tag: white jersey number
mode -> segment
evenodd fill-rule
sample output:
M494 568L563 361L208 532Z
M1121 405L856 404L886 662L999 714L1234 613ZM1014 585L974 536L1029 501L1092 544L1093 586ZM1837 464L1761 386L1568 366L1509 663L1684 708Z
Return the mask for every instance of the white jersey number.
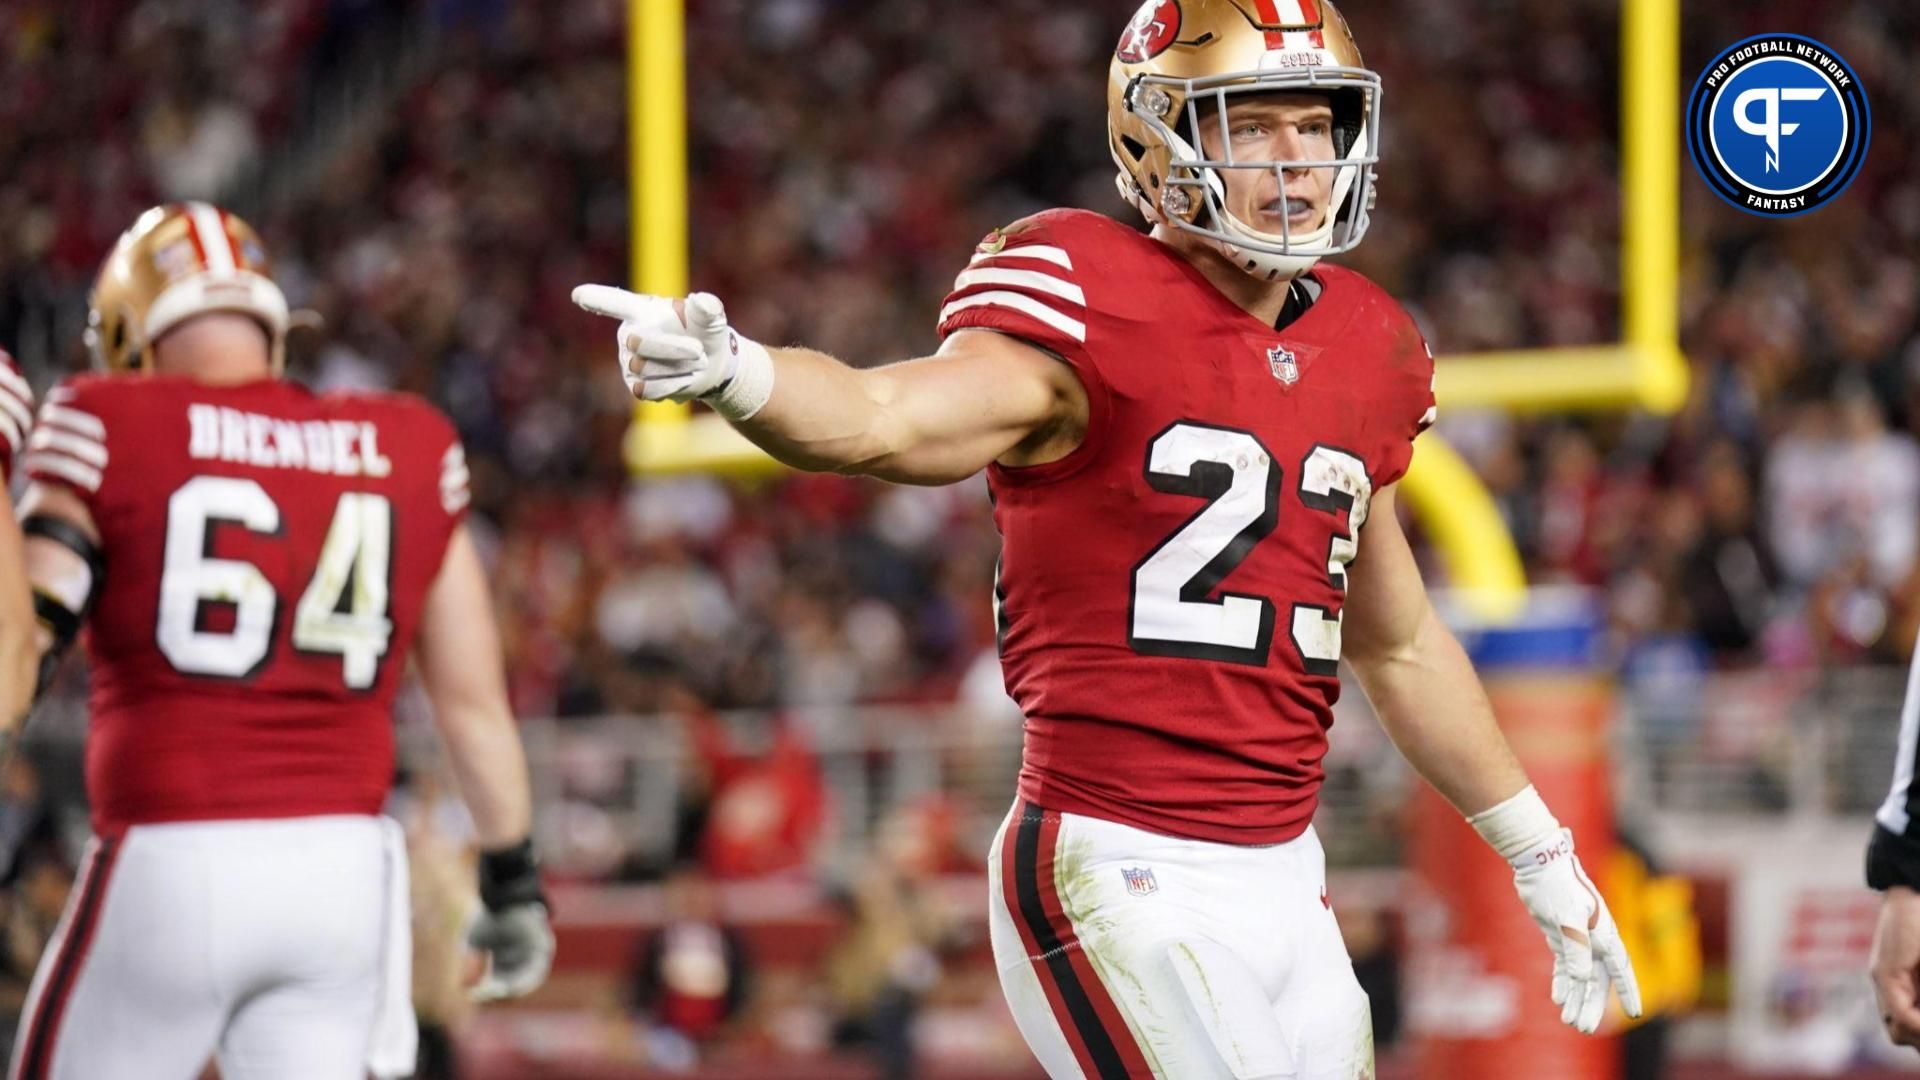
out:
M1274 604L1266 598L1230 592L1209 600L1220 583L1276 525L1281 474L1264 446L1250 433L1180 421L1165 430L1149 444L1145 479L1156 491L1209 500L1204 507L1139 563L1133 573L1130 644L1139 653L1264 665L1274 630Z
M190 480L170 497L156 636L159 650L178 671L190 675L243 678L256 674L269 657L281 599L263 573L251 563L209 556L211 526L226 523L269 537L281 531L281 510L254 480L205 476ZM314 575L296 608L291 640L297 650L342 656L344 684L353 689L367 689L374 684L391 635L388 586L391 545L391 506L385 496L348 492L339 499ZM214 631L202 628L203 609L211 603L232 606L232 628Z
M158 649L182 673L238 678L254 674L269 652L279 602L273 587L257 567L245 562L208 556L210 524L227 522L261 534L275 534L280 526L280 509L256 482L234 478L201 476L178 488L170 497L157 630ZM233 628L224 632L200 629L202 605L220 602L233 606Z
M1283 472L1252 433L1185 421L1170 426L1149 444L1145 479L1157 491L1208 500L1205 506L1134 568L1129 645L1142 654L1218 660L1260 666L1268 662L1275 626L1275 603L1267 597L1214 591L1277 525ZM1349 510L1348 531L1331 537L1328 561L1329 580L1344 592L1346 564L1357 554L1356 531L1364 521L1372 490L1362 461L1347 451L1317 445L1304 460L1298 496L1306 507L1334 514ZM1340 616L1318 605L1294 604L1290 612L1290 635L1309 674L1334 674L1340 654Z
M374 685L380 660L387 654L392 627L388 614L391 540L391 504L383 495L349 493L341 495L313 576L297 607L292 632L292 646L304 652L341 655L345 685L353 689L366 689Z
M1303 463L1298 495L1306 507L1332 514L1348 511L1346 532L1335 531L1330 538L1327 562L1329 581L1344 595L1347 587L1346 566L1358 555L1358 532L1369 514L1372 486L1363 461L1351 453L1323 445L1315 446ZM1336 676L1341 653L1342 614L1316 605L1295 604L1292 610L1291 636L1308 674Z

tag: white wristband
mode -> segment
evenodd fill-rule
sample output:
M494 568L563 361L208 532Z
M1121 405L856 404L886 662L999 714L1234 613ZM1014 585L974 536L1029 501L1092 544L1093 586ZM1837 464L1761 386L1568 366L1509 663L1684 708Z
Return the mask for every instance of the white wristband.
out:
M1504 859L1511 860L1545 840L1557 835L1562 827L1531 784L1520 792L1498 804L1468 818L1469 822L1486 842Z
M704 398L714 410L730 421L744 421L757 414L770 398L774 381L774 368L767 350L759 344L733 331L729 331L730 343L738 352L737 364L732 377Z

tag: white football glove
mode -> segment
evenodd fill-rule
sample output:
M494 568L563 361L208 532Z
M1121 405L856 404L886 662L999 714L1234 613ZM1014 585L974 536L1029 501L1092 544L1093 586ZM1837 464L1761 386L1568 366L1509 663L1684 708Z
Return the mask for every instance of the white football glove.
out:
M1553 1002L1561 1006L1561 1021L1589 1035L1597 1030L1607 1004L1610 984L1617 989L1627 1015L1638 1018L1642 1010L1635 973L1609 910L1575 855L1571 831L1564 829L1509 860L1515 869L1515 886L1529 913L1545 935L1554 957L1551 993Z
M1575 855L1571 832L1559 825L1531 786L1519 794L1469 821L1514 868L1516 888L1525 907L1546 938L1553 957L1551 1000L1561 1007L1561 1021L1587 1034L1596 1032L1605 1011L1610 986L1616 988L1628 1016L1641 1016L1642 1004L1632 966L1610 912Z
M634 396L642 400L685 402L704 398L729 419L746 419L756 413L770 395L774 370L765 348L729 328L723 304L710 293L693 293L677 304L670 298L633 293L613 286L580 285L571 293L575 303L589 312L621 320L617 335L622 375Z

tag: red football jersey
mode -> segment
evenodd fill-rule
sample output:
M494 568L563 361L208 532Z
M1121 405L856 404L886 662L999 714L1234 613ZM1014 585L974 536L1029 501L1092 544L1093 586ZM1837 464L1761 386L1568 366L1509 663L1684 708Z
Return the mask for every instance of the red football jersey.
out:
M397 395L319 395L279 379L221 388L170 377L85 377L68 379L48 395L25 467L34 481L65 486L85 501L101 534L105 567L84 634L92 669L87 775L96 828L103 833L146 822L378 812L390 783L393 764L391 705L429 588L467 504L468 473L455 431L442 415L419 399Z
M1027 717L1020 794L1034 803L1183 837L1243 844L1276 843L1300 834L1312 818L1335 699L1345 576L1373 491L1399 480L1410 462L1413 439L1432 419L1432 359L1413 321L1384 292L1353 271L1323 265L1311 271L1320 295L1294 323L1277 332L1232 303L1172 248L1109 219L1084 211L1050 211L988 236L958 280L939 318L942 336L978 327L1013 335L1056 354L1076 370L1089 399L1090 422L1083 444L1060 461L1027 468L989 468L1003 548L996 599L1006 686Z
M0 348L0 491L4 491L12 475L12 469L15 458L24 448L27 435L32 425L32 392L12 357L6 350Z

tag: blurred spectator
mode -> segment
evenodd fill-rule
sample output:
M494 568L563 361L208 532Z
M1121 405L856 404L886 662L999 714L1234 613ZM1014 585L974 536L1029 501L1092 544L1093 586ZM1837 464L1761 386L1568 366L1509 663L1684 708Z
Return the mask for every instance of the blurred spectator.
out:
M72 883L72 870L62 846L54 810L44 798L39 775L27 755L15 752L0 763L0 863L4 864L0 893L0 1013L0 1047L9 1053L39 956L53 934Z
M1372 1032L1376 1048L1383 1052L1395 1047L1402 1032L1403 987L1402 948L1394 938L1394 927L1388 913L1377 907L1352 905L1335 909L1340 931L1352 961L1355 977L1368 1000L1371 1011Z
M1776 577L1771 558L1757 534L1751 482L1737 446L1727 440L1710 445L1698 468L1697 494L1703 519L1696 542L1686 554L1680 571L1689 609L1688 618L1707 650L1729 658L1747 658L1760 638L1771 614L1770 601Z
M801 733L790 723L780 723L772 734L772 745L764 754L740 751L716 717L696 717L695 745L712 785L699 844L700 862L716 878L721 880L804 870L810 866L826 815L827 795L823 776Z
M938 984L943 972L942 954L957 944L961 924L955 912L948 910L933 882L941 862L940 822L932 814L907 812L887 824L878 849L869 855L843 898L846 921L842 936L827 956L824 975L835 1016L834 1041L837 1046L862 1048L878 1062L883 1080L907 1080L915 1075L915 1021L924 997Z
M741 1013L751 990L752 966L742 935L725 921L714 884L695 863L675 867L663 884L665 915L661 925L645 939L634 960L630 1003L648 1028L647 1041L651 1061L698 1061L700 1046L718 1038Z

